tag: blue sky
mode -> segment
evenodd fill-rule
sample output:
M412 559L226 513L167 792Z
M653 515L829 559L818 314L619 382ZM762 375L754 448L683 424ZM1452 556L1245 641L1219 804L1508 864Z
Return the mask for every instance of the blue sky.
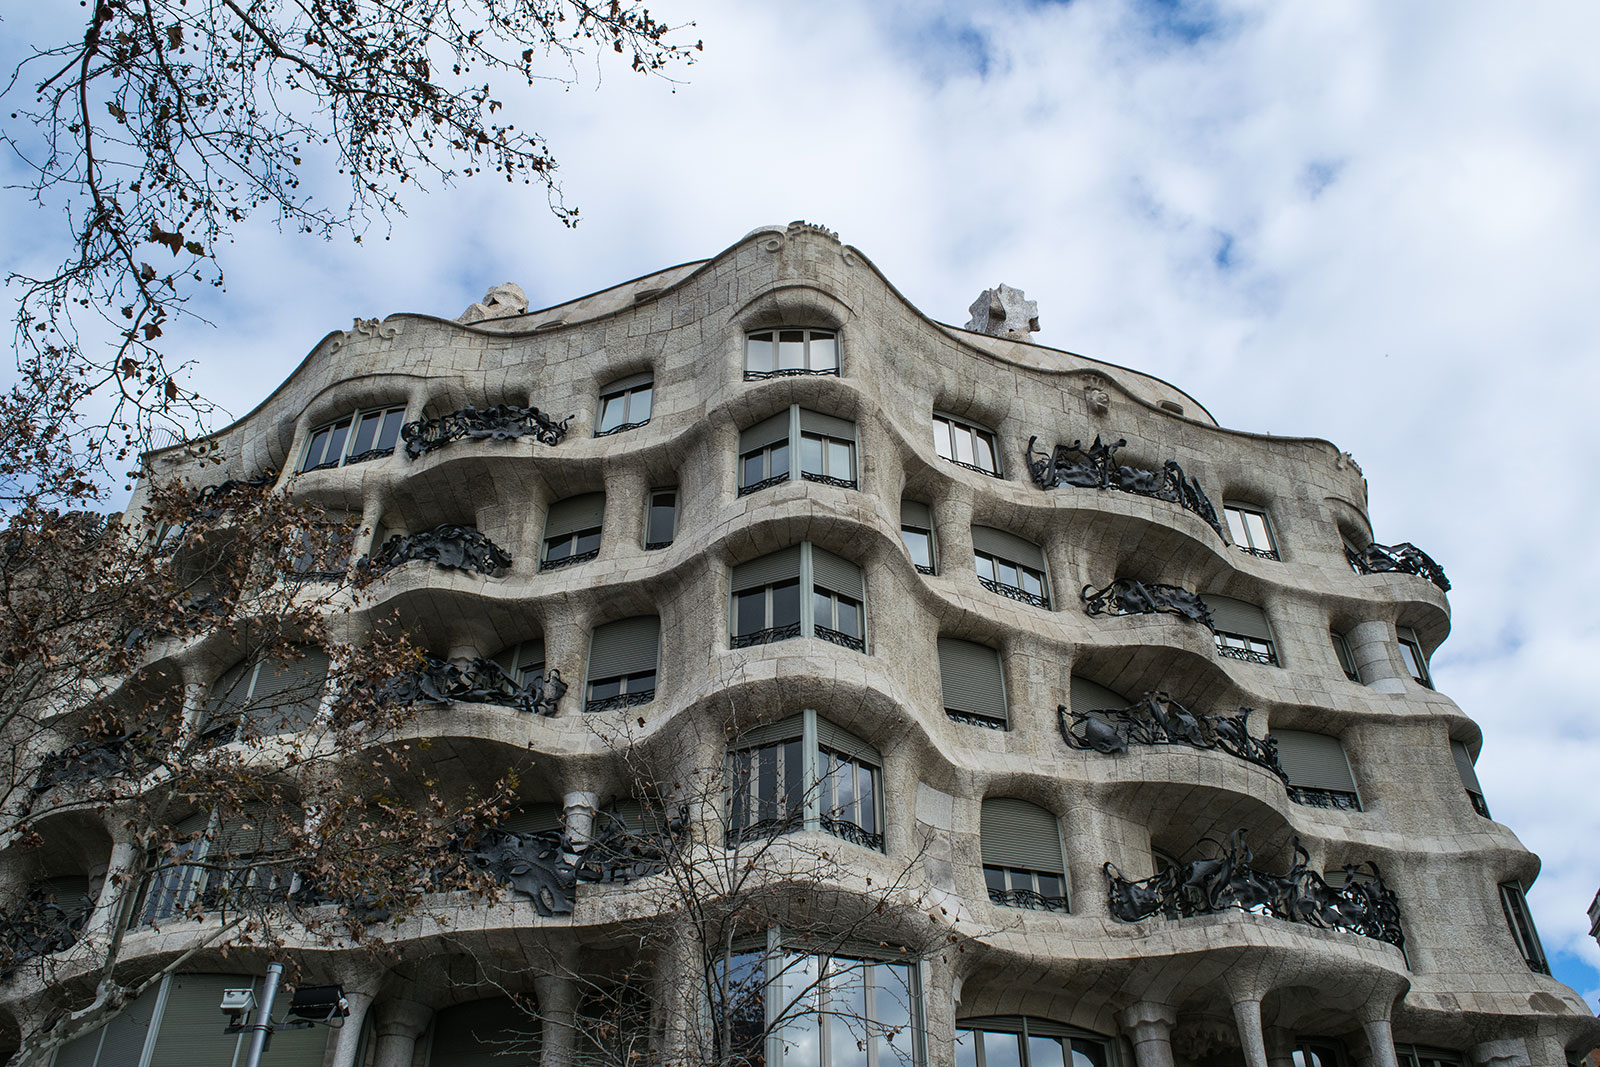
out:
M1600 762L1600 725L1593 706L1600 651L1600 555L1593 551L1600 505L1592 469L1600 328L1600 70L1589 45L1600 36L1600 7L1587 3L1406 5L1370 0L1330 4L1127 2L1013 3L661 0L651 12L672 22L694 17L707 51L677 84L584 66L577 86L543 85L512 100L519 122L547 134L584 222L568 232L525 187L474 179L410 201L411 214L357 246L283 236L256 222L239 232L226 301L202 308L216 325L169 330L176 350L197 360L193 383L238 413L250 409L330 330L402 310L453 316L495 283L516 280L540 306L719 250L758 225L804 218L836 228L930 316L959 323L977 292L1004 280L1039 302L1043 342L1156 373L1192 392L1228 427L1332 439L1364 465L1378 540L1417 542L1452 575L1454 632L1433 661L1438 685L1485 729L1479 773L1492 807L1545 861L1530 901L1559 974L1594 1004L1600 993L1600 952L1583 913L1600 880L1600 810L1588 786ZM7 265L37 252L52 219L14 201L0 216ZM7 13L8 49L40 14Z

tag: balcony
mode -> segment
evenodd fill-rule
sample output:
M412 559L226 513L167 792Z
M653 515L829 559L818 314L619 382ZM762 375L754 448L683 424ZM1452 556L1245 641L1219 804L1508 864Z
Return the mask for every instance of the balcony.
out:
M1452 587L1442 568L1424 552L1409 542L1389 546L1373 543L1359 551L1345 546L1346 559L1357 574L1371 574L1397 572L1411 574L1429 581L1446 593Z
M392 536L360 565L382 572L414 560L430 561L441 567L498 577L511 567L512 558L474 527L446 524L416 534Z
M1079 712L1058 704L1058 725L1062 738L1070 748L1116 755L1127 751L1131 745L1164 745L1181 744L1200 749L1219 750L1271 771L1287 784L1287 775L1279 763L1276 744L1270 736L1258 739L1248 732L1249 708L1240 708L1236 715L1193 713L1161 692L1150 692L1130 707Z
M1105 614L1115 616L1142 614L1167 613L1212 628L1213 624L1211 613L1205 602L1199 595L1176 586L1159 583L1145 583L1131 578L1118 578L1098 591L1086 584L1081 592L1087 615L1094 616Z
M557 421L535 408L502 404L481 410L470 405L436 418L407 423L400 429L407 456L415 460L458 439L506 441L529 437L542 444L554 447L564 438L573 416Z
M1099 437L1086 449L1078 440L1069 445L1058 445L1049 453L1036 452L1037 434L1028 443L1026 462L1033 481L1043 490L1072 487L1119 491L1174 503L1198 516L1226 540L1217 512L1197 480L1186 477L1177 460L1167 460L1160 472L1115 463L1115 452L1126 445L1125 439L1105 445Z
M421 703L445 704L455 702L493 704L537 715L550 716L556 714L560 699L569 689L556 668L544 674L531 674L518 681L497 662L479 657L461 666L430 655L421 670L390 680L386 697L401 707Z

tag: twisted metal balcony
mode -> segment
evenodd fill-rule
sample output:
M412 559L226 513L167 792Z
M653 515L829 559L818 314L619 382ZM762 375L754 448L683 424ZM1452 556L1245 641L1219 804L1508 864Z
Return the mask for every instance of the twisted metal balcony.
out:
M1159 915L1172 920L1236 909L1269 916L1277 919L1358 934L1405 948L1396 895L1383 881L1375 863L1345 865L1345 884L1336 887L1308 867L1309 855L1296 837L1293 841L1294 862L1286 875L1275 875L1250 867L1254 855L1245 842L1245 830L1235 830L1227 847L1205 838L1215 855L1164 869L1148 879L1127 880L1111 862L1104 863L1111 914L1121 922L1132 923Z
M1130 745L1164 745L1181 744L1200 749L1219 750L1268 770L1288 784L1288 778L1279 761L1276 742L1270 735L1259 739L1248 732L1248 720L1253 709L1241 707L1236 715L1193 713L1162 692L1148 692L1137 703L1122 709L1102 709L1080 712L1058 704L1058 725L1062 738L1070 748L1116 755L1127 751Z
M1021 888L1004 890L988 888L988 899L995 904L1008 907L1056 912L1069 912L1068 899L1063 896L1047 896L1030 889Z
M738 487L737 495L742 497L791 481L789 474L785 472L753 483L742 484Z
M834 836L860 846L881 852L884 848L884 835L867 830L851 821L827 814L822 814L820 824L824 831Z
M584 707L584 712L599 712L624 709L649 703L655 699L656 689L652 688L635 692L621 693L605 698L587 700Z
M745 370L743 377L745 381L759 381L778 378L804 376L840 376L840 370L836 367L819 369L799 368L785 368L766 371L759 371Z
M801 471L801 477L805 481L828 485L844 489L854 490L858 487L856 479L844 479L808 471Z
M1115 463L1115 452L1127 444L1126 439L1104 445L1099 437L1086 449L1078 439L1070 445L1057 445L1050 453L1036 453L1037 435L1031 437L1027 448L1026 461L1032 479L1041 489L1050 490L1065 486L1119 491L1174 503L1198 516L1226 540L1226 536L1215 509L1196 479L1186 477L1177 460L1167 460L1159 472Z
M389 700L402 706L423 703L443 704L453 702L494 704L534 714L549 716L556 714L560 699L569 689L556 668L542 675L534 674L519 682L496 661L478 657L461 666L430 655L421 670L390 680L385 694Z
M734 635L730 641L730 648L737 649L796 638L801 635L801 624L797 622L781 626L768 628L741 635Z
M1032 593L1012 585L997 582L980 576L979 580L981 585L990 591L1017 601L1047 609L1051 608L1048 597Z
M1007 723L1003 720L988 717L957 710L946 707L945 711L948 718L953 721L967 725L1003 731L1007 729Z
M1374 542L1358 552L1346 546L1345 555L1352 569L1358 574L1370 574L1395 572L1412 574L1430 581L1442 591L1449 592L1451 585L1442 567L1424 552L1409 542L1388 547Z
M1096 591L1092 585L1085 585L1080 594L1085 604L1086 613L1091 616L1106 614L1117 616L1140 614L1167 613L1204 625L1209 629L1214 626L1209 608L1198 594L1176 586L1159 583L1146 583L1130 578L1118 578L1103 588Z
M1216 643L1216 650L1219 656L1262 665L1277 666L1278 662L1274 650L1270 649L1264 650L1225 644L1220 639Z
M47 755L40 763L39 771L32 788L33 794L37 796L56 786L117 776L138 774L148 765L147 752L144 745L148 738L145 733L127 733L110 737L94 738L79 742L60 752Z
M382 572L413 560L431 561L440 566L497 577L511 566L512 558L482 533L473 527L445 524L431 530L408 535L394 535L360 564Z
M840 646L864 653L865 649L865 639L834 629L818 625L814 627L815 636Z
M548 559L541 561L539 568L541 572L556 570L594 560L598 557L599 549L597 548L588 551L572 554L552 560Z
M538 442L553 447L564 438L573 416L557 421L534 407L524 407L503 404L480 410L470 405L436 418L406 423L401 429L407 456L414 460L457 439L494 440L503 441L531 437Z
M0 912L0 982L7 981L27 961L61 952L75 944L93 906L93 901L86 896L60 901L51 894L36 889Z

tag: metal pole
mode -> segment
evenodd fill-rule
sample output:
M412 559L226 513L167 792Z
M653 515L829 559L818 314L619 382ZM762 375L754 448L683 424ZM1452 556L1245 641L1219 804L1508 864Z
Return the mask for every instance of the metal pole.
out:
M262 994L258 1007L255 1021L250 1028L251 1033L250 1044L244 1067L258 1067L268 1039L272 1031L270 1019L275 997L283 969L282 963L269 963Z

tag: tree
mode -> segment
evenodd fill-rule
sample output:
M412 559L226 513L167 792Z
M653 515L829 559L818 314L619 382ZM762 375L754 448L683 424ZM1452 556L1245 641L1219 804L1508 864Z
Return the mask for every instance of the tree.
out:
M159 341L199 287L224 285L221 253L234 227L260 211L275 215L277 225L326 238L348 230L358 242L369 221L403 210L401 189L491 173L545 188L552 213L570 226L579 219L555 183L556 162L539 133L519 126L506 102L519 83L574 78L580 57L615 53L640 73L659 74L691 60L701 44L677 44L670 28L637 4L575 0L299 0L283 3L231 0L93 0L81 37L31 49L7 85L4 140L33 176L22 186L37 204L64 212L66 253L51 271L10 275L20 292L16 321L17 354L24 374L64 375L82 384L83 397L105 390L111 407L93 442L128 453L162 426L186 437L210 409L205 400L182 386ZM333 170L349 183L347 201L317 199Z

